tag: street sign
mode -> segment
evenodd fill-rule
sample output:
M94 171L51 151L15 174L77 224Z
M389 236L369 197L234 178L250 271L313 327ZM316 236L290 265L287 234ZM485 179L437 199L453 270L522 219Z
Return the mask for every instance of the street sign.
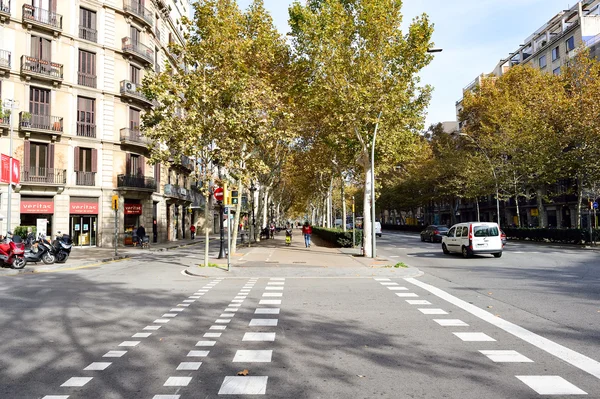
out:
M598 202L593 202L593 207L594 209L598 209Z
M224 192L223 188L219 187L215 189L213 193L213 197L218 201L223 201L224 197Z
M118 206L119 196L117 195L113 195L112 198L112 209L114 210L118 210Z

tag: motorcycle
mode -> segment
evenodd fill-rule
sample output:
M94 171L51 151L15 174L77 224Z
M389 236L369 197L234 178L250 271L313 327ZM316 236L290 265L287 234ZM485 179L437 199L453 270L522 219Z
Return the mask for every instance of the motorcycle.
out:
M46 264L52 264L56 261L53 248L51 244L47 242L44 235L42 234L39 235L37 240L35 240L34 236L31 232L26 239L25 245L26 249L25 254L25 258L27 262L37 263L41 261Z
M20 236L14 236L9 231L5 240L0 245L0 266L9 266L15 269L23 269L27 262L24 256L25 250L25 246Z
M67 260L70 254L73 242L70 236L66 234L61 234L60 230L57 236L52 245L53 246L54 254L56 259L56 263L65 263Z

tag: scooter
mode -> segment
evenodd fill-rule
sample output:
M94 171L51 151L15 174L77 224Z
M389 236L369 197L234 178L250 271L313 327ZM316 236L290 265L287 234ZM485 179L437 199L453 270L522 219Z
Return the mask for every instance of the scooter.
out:
M56 263L65 263L69 257L72 247L72 240L70 236L66 234L61 234L60 230L57 235L55 240L52 245L53 246L54 254L56 259Z
M27 262L24 257L25 246L20 236L14 236L9 231L5 240L0 245L0 266L9 266L15 269L23 269Z
M55 261L55 257L53 253L53 249L52 245L47 242L41 233L36 241L32 233L30 233L26 239L26 249L28 245L29 247L25 252L25 258L27 262L37 263L41 261L46 264L53 264Z

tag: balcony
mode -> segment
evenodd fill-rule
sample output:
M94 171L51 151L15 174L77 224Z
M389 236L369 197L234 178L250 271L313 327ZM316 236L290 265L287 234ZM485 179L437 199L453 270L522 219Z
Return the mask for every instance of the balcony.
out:
M7 19L10 18L11 12L10 14L11 6L11 0L0 0L0 21L3 22Z
M154 51L150 48L146 46L141 43L134 41L129 37L123 37L122 40L122 51L131 58L136 58L149 65L153 64L154 55Z
M76 185L81 186L95 186L95 178L96 172L90 172L76 171Z
M0 50L0 75L3 75L10 72L12 56L10 51L4 50Z
M79 26L79 38L93 42L97 42L97 30L80 25Z
M130 102L135 101L143 103L146 105L151 106L153 103L143 94L138 90L138 85L132 82L127 80L120 81L120 92L122 97L126 99Z
M97 76L81 72L78 72L78 84L84 86L94 88L98 87L97 86Z
M78 121L76 125L77 129L77 136L84 137L95 138L96 136L96 127L95 123L84 122L80 122Z
M21 131L26 132L49 133L55 135L60 135L63 131L63 118L61 117L46 115L34 114L23 111L19 113L19 127Z
M21 73L28 81L33 77L42 80L51 81L55 86L63 81L63 66L64 65L24 55L21 58Z
M23 11L23 22L29 30L34 26L38 28L50 31L56 36L62 31L62 15L37 7L28 4L24 4L22 9Z
M187 201L191 201L191 191L181 186L169 184L165 184L164 189L164 195L172 198L179 199Z
M117 187L126 190L130 189L136 191L147 191L152 192L156 191L156 181L154 178L142 176L134 175L117 175Z
M124 128L120 130L120 139L122 144L134 145L143 147L147 147L151 141L149 139L143 136L139 129Z
M0 132L4 130L9 130L10 126L10 118L7 116L1 116L0 114Z
M155 26L154 32L157 39L160 44L161 42L161 32L158 26L156 28Z
M128 0L123 0L123 8L126 14L131 16L141 22L151 27L153 26L153 13L147 9L142 5L136 1Z
M22 173L21 181L24 183L32 183L39 184L62 185L66 184L66 177L67 171L64 169L59 169L40 167L30 167L29 169L23 168Z

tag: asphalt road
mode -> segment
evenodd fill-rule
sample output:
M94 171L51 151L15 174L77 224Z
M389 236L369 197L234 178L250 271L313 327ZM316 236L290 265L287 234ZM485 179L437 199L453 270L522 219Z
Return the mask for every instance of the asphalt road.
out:
M588 328L577 327L587 318L574 314L598 304L598 296L587 283L568 293L559 273L573 275L576 271L561 265L555 280L546 279L541 287L532 281L548 267L546 260L562 258L591 267L595 253L526 255L508 253L502 258L464 259L437 255L438 246L420 243L416 236L386 236L380 242L381 254L421 268L426 275L412 279L346 276L320 277L315 269L300 277L263 276L259 278L189 277L181 272L199 261L187 250L176 250L87 269L1 278L0 285L0 398L152 398L156 399L238 397L259 395L272 398L537 398L544 392L588 393L587 397L600 397L600 368L596 376L599 340L592 327L599 317L594 313ZM553 313L552 318L543 316L544 309L568 305L572 310ZM486 353L510 362L496 362L479 351L517 351ZM558 286L544 295L541 290L555 281ZM500 323L506 320L521 326L524 330ZM520 263L529 273L516 274ZM590 290L584 300L579 297L586 287ZM537 304L523 303L529 295ZM247 369L248 376L236 376ZM552 341L539 340L540 335Z

